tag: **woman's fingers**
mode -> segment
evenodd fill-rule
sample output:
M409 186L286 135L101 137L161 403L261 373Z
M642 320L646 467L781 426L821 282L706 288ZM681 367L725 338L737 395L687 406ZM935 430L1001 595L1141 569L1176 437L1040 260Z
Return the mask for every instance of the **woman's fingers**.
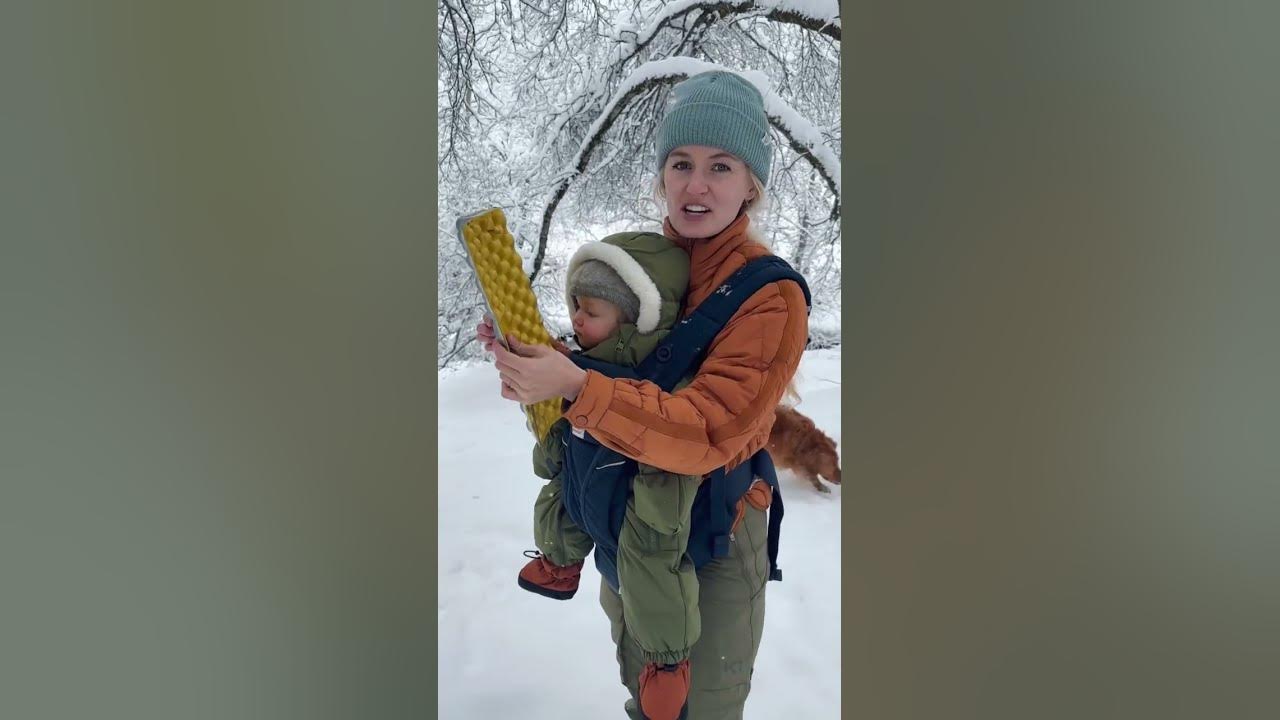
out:
M508 351L499 344L495 344L493 351L495 358L495 365L499 371L500 375L515 377L522 375L524 369L522 359L517 355Z
M508 334L506 338L508 347L511 354L521 358L535 357L539 354L537 349L544 346L529 345L519 340L515 334Z
M495 358L495 363L501 367L503 365L510 365L510 361L513 356L508 350L497 343L494 343L493 351Z
M528 369L526 358L502 345L497 339L491 317L486 314L476 329L477 337L488 351L493 353L495 366L499 372L501 388L501 396L505 399L526 403L530 392L526 386ZM511 348L524 347L512 335L507 338Z
M509 388L519 396L524 397L528 391L528 383L525 377L513 375L508 372L500 372L500 380L504 386Z
M576 392L581 386L585 372L575 366L570 359L548 347L522 344L518 339L511 338L511 351L495 343L494 362L503 383L503 398L520 400L524 405L560 396L569 397L569 393L576 397Z
M476 326L476 337L486 351L492 352L495 344L496 334L490 317L486 314L481 323Z
M501 385L501 396L506 399L519 401L523 403L527 394L508 378L503 378Z

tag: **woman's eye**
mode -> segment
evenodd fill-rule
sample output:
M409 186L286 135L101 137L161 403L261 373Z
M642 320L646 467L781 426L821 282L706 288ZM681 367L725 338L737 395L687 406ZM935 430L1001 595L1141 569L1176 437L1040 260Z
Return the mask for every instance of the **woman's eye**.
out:
M689 169L690 165L688 161L681 160L674 162L671 167L676 170L681 170L681 171Z
M715 163L713 166L713 170L717 172L727 172L732 170L727 164L721 163Z

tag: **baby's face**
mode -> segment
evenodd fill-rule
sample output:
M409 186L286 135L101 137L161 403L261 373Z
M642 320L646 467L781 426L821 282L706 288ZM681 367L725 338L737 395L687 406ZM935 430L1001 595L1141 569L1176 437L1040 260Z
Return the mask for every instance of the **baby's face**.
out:
M591 349L617 331L621 321L621 313L617 306L603 299L582 295L575 298L578 306L571 316L574 331L580 345L585 349Z

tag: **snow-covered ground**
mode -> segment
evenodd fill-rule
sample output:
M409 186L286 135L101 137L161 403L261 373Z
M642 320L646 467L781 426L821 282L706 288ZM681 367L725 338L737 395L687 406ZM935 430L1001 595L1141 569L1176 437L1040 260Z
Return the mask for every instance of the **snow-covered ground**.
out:
M622 718L626 689L620 684L607 620L598 604L599 577L589 560L578 595L564 603L522 591L515 582L525 549L532 548L532 506L541 484L530 468L532 440L515 405L499 397L496 371L491 364L477 364L439 374L439 717L446 720ZM804 480L783 471L780 476L786 507L778 562L786 578L769 586L765 629L745 718L757 720L838 718L840 699L840 487L831 485L832 494L819 494ZM801 411L839 442L839 348L806 352L800 370Z

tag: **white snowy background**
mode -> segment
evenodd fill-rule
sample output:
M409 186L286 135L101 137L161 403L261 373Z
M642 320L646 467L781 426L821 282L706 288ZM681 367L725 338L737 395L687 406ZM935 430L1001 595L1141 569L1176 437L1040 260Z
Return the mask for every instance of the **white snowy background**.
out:
M551 333L564 335L569 327L562 299L565 265L574 248L612 232L661 229L663 209L653 198L657 162L653 146L655 127L664 113L671 86L686 77L709 70L736 72L757 87L764 97L773 149L766 202L754 227L771 248L805 276L814 295L810 335L815 347L835 347L839 341L841 167L839 77L841 23L836 0L681 0L672 3L653 0L439 0L439 188L438 343L440 369L479 357L473 334L482 301L455 231L456 218L490 207L502 208Z
M533 504L542 482L531 472L532 439L515 404L499 397L497 374L491 363L476 363L439 372L439 715L442 720L562 720L566 718L621 718L627 693L620 682L607 620L598 602L599 576L589 559L578 595L568 601L554 601L519 589L515 576L526 561L521 551L532 548ZM786 507L778 559L785 579L769 583L764 633L745 715L750 720L834 720L840 716L840 486L829 486L831 494L819 494L807 481L784 471L779 475ZM839 442L839 349L806 351L797 381L803 399L798 408Z
M651 197L657 168L652 139L672 85L691 74L714 69L737 72L764 95L773 149L766 207L755 226L772 249L805 276L813 294L809 349L797 380L803 399L799 409L839 440L840 208L840 16L836 0L466 0L438 0L439 194L438 336L440 387L439 717L460 720L621 717L626 692L620 683L607 621L597 602L599 578L590 561L578 596L564 603L523 592L514 582L532 538L532 506L541 484L531 470L531 440L517 407L499 397L496 370L482 360L473 333L484 306L453 226L457 217L490 207L502 207L549 331L562 336L570 330L563 295L565 264L577 246L613 232L661 229L662 209ZM784 472L781 477L786 506L780 561L786 579L769 585L765 629L746 718L822 720L839 717L840 633L840 488L821 495L808 482Z

